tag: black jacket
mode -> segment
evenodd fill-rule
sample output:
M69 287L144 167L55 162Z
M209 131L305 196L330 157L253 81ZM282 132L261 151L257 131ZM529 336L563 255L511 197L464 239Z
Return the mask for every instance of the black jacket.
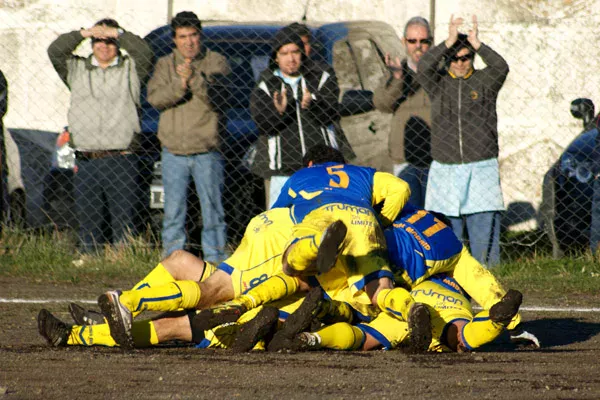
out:
M449 56L451 51L443 42L425 53L419 62L417 78L431 99L432 105L431 115L433 122L432 126L431 149L433 159L444 164L457 164L474 162L499 157L496 104L498 94L505 81L509 71L509 66L501 56L483 43L477 52L488 67L480 70L474 70L472 74L466 78L454 78L445 70L439 70L438 67L443 58Z
M340 149L348 159L354 156L345 136L337 123L339 119L338 104L339 89L334 71L328 66L303 58L301 77L296 98L291 87L278 77L271 68L263 71L251 96L250 108L253 119L258 127L260 135L256 145L256 152L252 166L252 171L266 180L274 175L291 175L302 167L302 158L307 149L314 145L324 143ZM286 86L288 104L283 115L278 114L273 102L274 91L281 93ZM303 94L303 86L311 93L312 100L308 109L302 109L300 105Z

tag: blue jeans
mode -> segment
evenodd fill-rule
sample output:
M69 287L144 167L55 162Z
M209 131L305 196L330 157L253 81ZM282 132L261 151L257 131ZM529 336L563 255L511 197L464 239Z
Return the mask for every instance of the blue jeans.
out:
M161 156L162 160L162 176L164 188L165 200L162 236L164 257L176 250L184 248L186 240L185 223L187 212L187 191L190 178L193 178L200 202L203 224L201 239L204 260L215 263L219 263L229 256L226 251L226 226L222 201L222 194L224 178L224 170L223 161L220 153L214 152L190 155L176 155L171 153L163 147Z
M452 224L453 231L459 239L463 240L465 221L467 230L469 246L472 254L481 264L489 268L497 265L500 261L500 213L496 211L485 212L469 214L459 217L448 217Z
M125 241L128 235L135 235L135 224L140 195L138 182L139 176L139 160L137 155L119 155L97 159L77 160L78 171L74 175L75 199L76 209L79 225L79 250L84 254L99 250L99 245L106 243L116 243Z
M417 167L411 164L408 164L399 172L398 177L407 182L411 191L409 202L419 208L424 208L425 202L425 196L426 192L429 167Z

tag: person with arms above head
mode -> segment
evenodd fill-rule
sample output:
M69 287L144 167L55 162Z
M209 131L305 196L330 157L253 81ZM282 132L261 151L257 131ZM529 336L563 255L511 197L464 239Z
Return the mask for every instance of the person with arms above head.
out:
M115 20L106 18L99 21L90 28L78 30L60 35L48 48L48 55L59 76L71 91L71 100L68 116L69 130L77 159L78 171L74 178L76 211L79 224L80 251L85 254L93 251L104 242L111 239L113 243L124 241L128 235L133 234L140 194L138 192L140 169L136 153L139 149L139 134L141 130L138 115L140 104L140 88L151 68L153 53L147 43L140 37L123 29ZM92 44L92 54L86 58L76 56L74 52L81 42L90 37ZM105 238L103 233L105 224L111 227L111 237ZM123 48L128 54L121 53Z
M299 33L293 27L287 26L277 32L272 43L272 52L268 68L261 73L257 85L251 94L250 111L260 133L256 146L252 169L254 173L264 179L267 208L272 205L285 181L295 172L302 167L302 157L311 146L318 144L325 144L340 149L349 157L353 156L351 149L341 131L333 130L328 127L339 119L338 108L339 87L333 70L311 60L306 56L304 43Z
M394 163L393 173L407 182L411 189L410 202L419 207L424 208L427 180L431 158L430 142L431 138L431 104L429 98L422 87L417 81L416 76L418 63L421 58L430 48L432 41L431 31L428 21L421 17L413 17L406 23L402 40L407 57L401 61L398 57L394 58L387 53L384 60L391 72L391 77L385 84L379 87L374 91L373 100L375 108L380 111L393 114L389 137L389 154Z
M508 64L502 57L479 39L477 18L473 15L472 28L467 35L459 33L458 29L463 23L463 19L451 16L448 38L424 54L419 62L417 78L431 99L432 105L432 135L431 146L433 161L430 168L425 205L426 209L441 212L448 217L457 236L462 239L466 228L471 254L489 268L500 262L500 212L505 210L500 182L498 158L498 137L496 104L498 95L509 72ZM482 69L475 69L472 62L477 53L487 66ZM440 71L437 67L443 59L446 67Z
M193 12L185 11L177 14L171 22L172 32L175 48L172 53L159 59L148 85L148 102L160 111L158 135L162 148L161 158L165 200L162 238L164 255L168 256L173 251L184 248L186 240L185 223L187 208L187 193L189 181L193 179L200 201L203 225L201 238L203 256L205 260L217 263L227 258L226 242L227 242L225 217L222 202L222 193L224 181L224 162L220 152L222 124L221 114L226 104L227 94L223 92L215 93L214 88L227 79L230 69L225 57L202 46L202 23Z

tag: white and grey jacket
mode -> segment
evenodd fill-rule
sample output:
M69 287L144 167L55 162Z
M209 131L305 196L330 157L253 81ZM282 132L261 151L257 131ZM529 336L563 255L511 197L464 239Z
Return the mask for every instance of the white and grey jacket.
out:
M48 54L53 65L59 75L71 91L71 101L68 116L69 130L75 147L79 150L86 151L130 149L135 142L135 134L140 132L140 124L138 115L141 82L145 79L152 65L153 52L143 39L129 32L124 32L120 39L120 45L127 51L128 55L120 54L116 64L105 69L93 65L91 56L84 58L72 53L84 38L79 31L73 31L59 36L48 48Z

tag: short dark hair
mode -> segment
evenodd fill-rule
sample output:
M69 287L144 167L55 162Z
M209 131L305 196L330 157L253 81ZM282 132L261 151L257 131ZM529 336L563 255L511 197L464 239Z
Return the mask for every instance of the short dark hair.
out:
M320 164L328 162L333 162L342 164L346 164L346 161L343 155L339 150L327 145L323 144L320 144L310 147L306 153L303 158L303 166L306 168L311 160L313 164Z
M93 25L96 26L100 26L102 25L113 28L120 28L119 24L116 20L108 18L105 18L98 21ZM95 43L99 42L103 42L107 44L113 44L118 47L119 47L119 42L117 38L107 38L101 39L93 37L92 37L91 41L92 47Z
M105 18L96 22L94 25L95 26L105 25L105 26L114 28L118 28L120 27L118 22L116 20L109 18Z
M296 22L295 22L287 26L295 32L300 36L307 36L310 40L312 37L312 33L308 27L307 25Z
M195 13L188 11L182 11L175 15L171 22L172 34L174 38L176 34L176 29L182 27L188 27L195 28L199 33L202 31L202 27L201 22Z

